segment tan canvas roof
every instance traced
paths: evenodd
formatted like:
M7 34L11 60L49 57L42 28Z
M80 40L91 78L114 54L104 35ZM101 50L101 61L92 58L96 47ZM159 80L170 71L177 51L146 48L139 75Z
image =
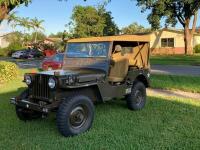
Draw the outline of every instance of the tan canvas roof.
M84 42L98 42L113 41L132 41L145 42L149 42L150 40L150 36L148 35L119 35L117 36L109 36L97 37L81 38L76 39L72 39L68 41L69 43Z

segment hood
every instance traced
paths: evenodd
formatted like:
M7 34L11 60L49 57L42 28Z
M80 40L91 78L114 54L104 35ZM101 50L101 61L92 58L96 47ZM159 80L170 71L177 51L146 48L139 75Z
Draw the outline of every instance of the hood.
M56 74L60 76L73 75L89 75L87 74L92 75L96 75L96 74L100 75L104 75L106 74L105 72L101 70L91 69L72 69L68 70L53 70L40 72L39 74L49 75L53 75Z

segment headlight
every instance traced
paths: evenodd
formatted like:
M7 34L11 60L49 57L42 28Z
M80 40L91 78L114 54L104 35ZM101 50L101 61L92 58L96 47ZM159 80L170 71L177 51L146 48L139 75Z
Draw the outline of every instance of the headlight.
M72 76L69 76L68 79L69 84L72 84L74 82Z
M25 81L27 85L30 85L32 82L31 76L27 76L29 75L25 76Z
M51 77L52 78L49 78L48 84L51 89L55 88L56 84L56 83L55 79Z

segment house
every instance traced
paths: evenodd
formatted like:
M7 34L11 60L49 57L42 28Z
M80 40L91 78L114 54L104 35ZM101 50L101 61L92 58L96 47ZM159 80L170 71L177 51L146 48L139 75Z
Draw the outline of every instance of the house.
M166 55L175 54L185 54L185 49L184 36L184 32L183 30L171 29L164 28L164 29L153 32L148 34L150 37L150 42L151 54L158 54L163 55L161 54ZM194 47L199 44L200 44L200 34L199 32L195 32L192 43L193 48Z
M44 44L54 45L56 42L59 42L63 40L60 38L47 38L44 40Z
M6 35L0 35L0 48L4 48L8 46L9 44L9 43L5 38Z

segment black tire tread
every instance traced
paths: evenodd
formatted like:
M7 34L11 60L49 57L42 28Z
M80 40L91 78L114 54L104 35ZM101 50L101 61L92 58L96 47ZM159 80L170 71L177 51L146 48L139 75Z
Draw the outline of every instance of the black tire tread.
M128 94L126 100L128 108L131 110L140 110L145 106L146 102L146 88L144 84L145 83L139 82L141 81L137 81L133 84L132 88L131 93L129 96ZM145 97L143 102L141 106L140 104L139 108L138 106L134 104L134 95L137 88L143 88L141 89L145 91L143 91L144 93L144 97Z
M81 97L83 98L84 97L88 97L86 98L90 101L88 101L92 107L92 111L94 114L94 108L93 103L89 98L89 97L81 95L80 96L77 92L76 95L74 92L74 94L68 97L64 100L63 101L60 105L56 115L57 126L59 131L62 135L66 137L71 136L77 135L77 133L73 133L69 128L66 128L67 123L66 122L66 112L70 110L70 107L74 105L74 99L76 103L76 101L79 101L75 98ZM90 129L92 125L92 123L91 123L86 130ZM92 121L90 122L93 122L94 115L92 117Z

